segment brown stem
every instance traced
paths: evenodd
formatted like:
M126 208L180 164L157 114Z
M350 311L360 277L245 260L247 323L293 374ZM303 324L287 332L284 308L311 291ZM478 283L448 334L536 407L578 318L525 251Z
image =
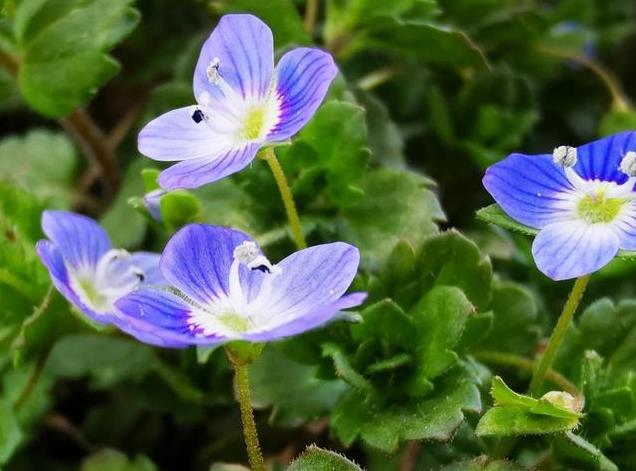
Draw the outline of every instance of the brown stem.
M311 37L313 34L316 24L318 12L318 8L319 0L307 0L305 12L304 23L305 29Z
M411 471L415 466L417 462L419 456L421 452L421 442L414 441L410 441L406 446L405 450L400 463L400 471Z

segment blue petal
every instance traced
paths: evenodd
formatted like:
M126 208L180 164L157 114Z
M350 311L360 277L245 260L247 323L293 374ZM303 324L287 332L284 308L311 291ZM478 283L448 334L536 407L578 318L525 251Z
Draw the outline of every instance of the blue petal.
M346 243L337 242L312 247L299 251L289 256L278 264L282 272L277 275L268 276L261 283L259 296L254 300L254 310L267 314L268 324L279 325L304 317L322 306L326 306L338 300L350 286L357 272L359 261L358 249Z
M81 301L80 297L76 293L71 286L68 273L62 253L59 247L46 240L41 240L36 245L36 250L43 263L48 270L54 286L69 302L89 317L98 323L103 324L110 324L113 320L112 314L101 314L96 312Z
M277 75L276 86L280 102L280 115L279 122L273 131L268 135L268 140L273 141L286 140L298 132L312 117L323 100L332 81L337 74L338 70L331 56L327 53L318 49L306 48L299 48L286 53L279 62L276 71Z
M138 138L138 148L140 153L152 159L159 161L175 161L206 158L213 158L224 151L225 147L219 145L220 137L208 127L204 121L196 123L192 118L197 106L188 106L170 111L161 115L148 123L140 132Z
M167 291L152 289L139 289L118 300L115 304L118 312L115 323L120 329L141 341L149 344L168 347L183 347L196 344L208 345L222 342L228 340L218 336L205 336L192 330L188 321L192 308L180 297Z
M622 209L615 221L612 224L613 229L619 238L619 245L621 250L636 251L636 201L632 200L626 207Z
M488 168L483 179L484 186L496 201L509 216L521 223L531 227L540 229L550 224L566 219L572 210L567 207L569 202L571 207L571 193L575 190L567 179L562 168L554 164L551 155L536 155L512 154L505 159Z
M239 231L227 228L197 224L187 226L176 233L170 240L164 250L160 264L161 271L170 285L176 287L186 295L202 304L212 303L216 300L225 298L229 292L229 275L235 247L247 240L251 240L249 236Z
M578 277L595 272L611 261L619 249L619 238L609 225L599 224L589 225L579 220L574 220L552 224L541 230L535 239L532 248L532 252L536 263L539 270L554 280L564 280Z
M255 16L246 14L234 14L223 16L209 38L203 45L195 71L193 82L195 97L199 98L204 91L218 98L220 93L218 88L210 83L207 74L208 67L215 58L219 59L219 74L233 89L244 97L261 98L267 94L270 86L273 74L273 40L271 31L268 26Z
M242 147L233 149L212 159L205 158L201 159L187 160L176 164L161 173L157 181L163 189L170 190L182 188L196 188L208 183L216 181L228 176L241 170L250 164L254 158L260 146L259 144L247 144Z
M159 268L160 255L158 254L147 252L136 252L131 255L130 263L144 272L144 276L143 285L163 286L167 284Z
M324 325L337 318L341 310L351 308L362 304L368 295L362 292L357 292L344 296L332 303L325 305L316 307L310 312L305 313L302 317L293 318L284 323L262 331L242 335L242 339L257 342L271 341L299 334Z
M111 248L108 236L98 223L87 217L71 212L46 210L42 216L42 227L45 234L58 249L65 262L76 268L83 266L95 266L100 257Z
M636 132L632 131L628 131L606 137L581 146L577 148L577 154L578 160L575 169L580 176L587 180L594 180L613 181L620 184L625 182L628 177L619 169L621 160L628 151L636 151Z

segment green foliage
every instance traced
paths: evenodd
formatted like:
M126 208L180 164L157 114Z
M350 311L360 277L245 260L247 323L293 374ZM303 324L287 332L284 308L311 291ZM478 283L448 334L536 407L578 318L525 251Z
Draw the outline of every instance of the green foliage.
M444 467L441 471L520 471L524 469L508 461L492 460L485 456L469 460L456 463Z
M157 471L158 468L146 457L141 455L137 456L132 460L128 459L126 455L116 450L105 449L90 456L83 461L81 466L80 471Z
M292 463L287 469L290 471L361 471L361 468L341 455L328 450L321 449L315 446L310 446L296 459Z
M94 93L96 89L118 72L120 66L106 53L131 32L138 22L140 14L131 7L131 0L99 0L85 1L81 0L45 2L38 0L24 0L18 2L10 18L14 50L4 52L17 56L19 63L19 86L25 100L40 113L54 117L64 117L74 109L84 104Z

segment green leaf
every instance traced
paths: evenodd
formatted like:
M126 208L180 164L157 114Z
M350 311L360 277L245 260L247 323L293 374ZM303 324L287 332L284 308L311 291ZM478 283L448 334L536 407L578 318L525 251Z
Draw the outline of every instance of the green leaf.
M613 108L602 118L600 125L600 135L605 136L624 131L630 131L636 128L636 113L630 109L626 111L621 109Z
M0 465L6 464L17 449L22 440L22 433L11 403L0 397Z
M202 204L198 198L192 193L186 190L176 190L167 193L160 198L160 209L163 223L170 233L173 233L182 227L190 223L201 221L202 214Z
M464 411L479 412L481 406L480 395L475 385L468 381L465 372L461 371L444 378L437 384L433 396L419 400L398 401L382 406L361 393L349 391L332 412L332 427L336 434L345 445L350 446L358 436L370 445L387 452L394 452L403 440L428 440L443 441L450 440L454 432L465 420Z
M56 208L67 209L71 204L72 180L77 161L77 154L72 144L64 134L47 130L33 130L23 136L15 136L4 138L0 143L0 178L16 186L29 191L40 199L47 202L47 206Z
M532 236L536 236L539 231L519 223L515 221L504 213L500 206L496 204L491 205L477 211L476 215L478 219L488 223L497 225L506 229Z
M20 21L14 26L21 63L18 80L23 95L29 104L42 114L53 117L67 116L71 111L87 102L101 85L118 72L120 66L106 53L132 31L139 19L139 14L130 6L133 0L72 0L64 2L43 2L39 0L24 0L17 5L16 16Z
M580 436L570 432L566 433L558 437L555 441L553 445L555 452L559 457L567 462L578 466L585 465L599 471L617 471L620 469L611 461L596 447Z
M322 449L312 445L307 448L300 456L293 461L287 469L289 471L363 471L360 467L343 456L337 453L328 450Z
M236 464L222 463L216 463L211 466L211 467L209 471L250 471L249 469L244 466Z
M413 172L384 169L369 171L360 184L365 196L358 204L343 211L344 222L343 236L361 250L363 263L372 266L377 266L388 256L398 241L404 240L416 247L425 237L438 233L437 222L444 220L445 216L434 193L430 189L431 181ZM386 192L386 188L392 188L390 192Z
M130 459L123 453L119 451L110 449L105 449L94 454L83 460L79 471L158 471L158 468L146 457L142 455L137 455L134 459Z
M469 315L474 312L474 308L460 289L453 287L437 286L425 295L422 299L413 309L414 322L420 347L415 351L420 365L420 372L429 379L437 378L457 363L458 356L453 350L460 339Z
M279 351L275 346L268 346L259 357L250 367L250 383L253 406L257 408L272 406L270 421L283 426L297 426L325 415L336 403L346 388L343 382L338 380L324 380L317 377L317 368L300 364Z
M219 8L222 13L233 13L246 12L256 15L272 29L276 50L292 44L297 45L305 45L311 42L309 36L305 30L302 20L294 3L293 0L269 0L266 2L259 0L229 0L220 4Z
M90 376L97 387L106 388L125 379L138 379L143 377L153 369L156 358L153 350L148 346L132 340L88 334L78 334L65 337L56 344L51 352L46 368L49 373L59 377L74 378Z

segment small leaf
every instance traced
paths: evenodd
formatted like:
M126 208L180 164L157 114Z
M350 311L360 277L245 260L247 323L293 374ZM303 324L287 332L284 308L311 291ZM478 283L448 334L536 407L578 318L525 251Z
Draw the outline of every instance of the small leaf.
M509 461L499 460L492 460L486 456L481 456L476 458L451 464L443 467L439 471L524 471L524 468Z
M566 419L536 414L532 413L528 407L524 406L503 406L501 407L494 407L489 410L483 415L478 424L476 431L477 436L500 436L523 435L537 435L568 431L574 429L578 424L578 419Z
M555 452L561 459L565 459L566 462L578 465L587 465L599 471L617 471L620 469L611 461L596 447L580 436L570 432L566 432L555 440L554 445Z
M202 204L198 198L192 193L186 190L177 190L166 193L162 196L159 203L162 219L164 224L170 233L173 233L182 227L190 223L196 222L200 222L202 217Z
M12 404L3 398L0 398L0 465L6 464L18 447L22 440L22 433L16 417L14 413Z
M146 457L142 455L138 455L132 460L128 459L126 455L119 451L110 449L105 449L94 454L85 459L81 465L80 471L158 471L158 468Z
M476 211L477 218L487 223L494 224L507 229L532 236L536 236L540 232L536 229L526 226L515 221L504 213L500 206L496 204L491 205Z
M363 471L360 467L343 456L337 453L319 448L315 446L310 446L296 459L295 459L287 469L289 471Z

